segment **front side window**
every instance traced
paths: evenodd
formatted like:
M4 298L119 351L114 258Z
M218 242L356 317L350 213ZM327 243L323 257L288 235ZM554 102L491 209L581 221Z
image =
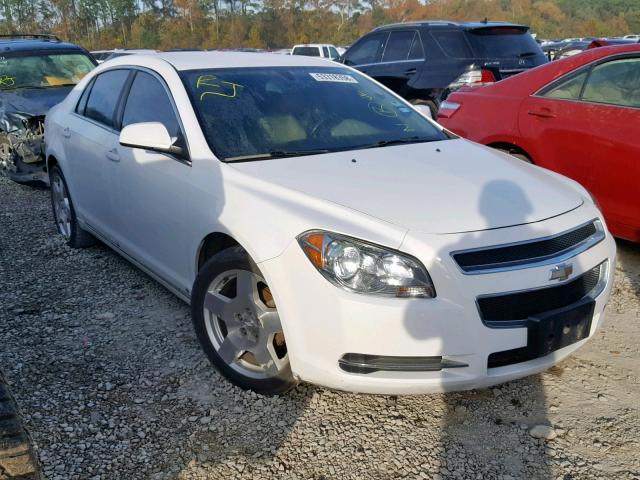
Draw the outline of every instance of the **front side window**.
M589 71L585 71L563 82L544 93L543 96L550 98L573 100L579 100L585 80Z
M80 82L95 66L91 59L86 55L81 53L49 54L42 53L34 54L16 54L0 53L0 91L23 89L40 89L73 86Z
M626 59L615 60L594 67L590 75L584 88L583 96L583 100L592 102L616 105L620 106L640 108L640 58L630 58Z
M363 65L378 62L379 54L383 49L388 33L378 33L367 37L350 49L345 55L345 64L350 65Z
M340 56L338 52L333 46L329 47L330 54L330 58L332 59L336 59Z
M385 62L407 60L415 35L415 31L395 31L390 34L383 56L382 61Z
M97 76L90 91L85 110L85 116L105 125L109 127L114 127L114 113L123 87L129 75L129 70L121 69L108 71Z
M137 123L152 122L158 122L163 124L167 129L172 138L176 138L180 136L180 127L170 99L163 85L152 75L146 72L138 71L131 86L124 110L122 121L122 127Z
M448 138L442 131L409 106L363 75L341 67L265 67L256 68L200 70L181 72L183 82L188 91L205 137L216 156L222 160L235 161L350 150L395 144L444 140Z

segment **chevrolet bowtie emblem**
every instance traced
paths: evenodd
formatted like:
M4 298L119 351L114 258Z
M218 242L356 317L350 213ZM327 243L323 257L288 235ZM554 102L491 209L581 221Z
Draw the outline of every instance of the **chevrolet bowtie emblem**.
M573 264L569 263L563 263L565 264L556 265L551 271L550 280L557 280L561 281L566 280L572 275L573 271Z

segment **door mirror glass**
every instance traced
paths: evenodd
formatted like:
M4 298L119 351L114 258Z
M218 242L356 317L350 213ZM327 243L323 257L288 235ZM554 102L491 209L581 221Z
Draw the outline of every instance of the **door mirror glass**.
M175 144L166 127L161 122L148 122L144 123L137 123L126 126L121 130L119 141L122 146L137 148L180 156L184 155L183 149Z

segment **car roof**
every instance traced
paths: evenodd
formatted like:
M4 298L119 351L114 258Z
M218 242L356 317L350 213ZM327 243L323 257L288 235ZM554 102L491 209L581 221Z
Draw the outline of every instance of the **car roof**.
M159 60L169 63L177 70L191 70L221 68L273 67L316 66L320 67L341 66L334 62L318 57L295 56L285 55L275 55L271 53L235 52L210 51L194 52L162 52L152 55L131 55L118 57L105 62L103 66L128 65L140 65L144 66Z
M300 44L294 45L293 49L294 48L299 47L317 47L330 46L334 46L331 44L319 44L315 43L317 44Z
M390 24L378 27L373 31L379 31L398 28L407 27L454 27L462 29L472 29L492 27L502 27L506 26L511 27L528 28L527 26L510 22L495 21L459 22L444 20L422 20L424 21L405 22Z
M23 37L19 36L0 36L0 52L19 52L41 50L78 50L85 51L77 45L62 41L53 36L33 36L32 38L28 36Z

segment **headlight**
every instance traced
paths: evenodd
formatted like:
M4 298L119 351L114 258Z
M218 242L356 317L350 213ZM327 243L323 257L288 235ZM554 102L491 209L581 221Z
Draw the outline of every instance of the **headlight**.
M298 236L298 242L311 262L325 278L334 284L352 292L400 297L434 298L436 294L434 286L426 269L417 259L402 253L353 238L329 232L319 231L311 231Z

